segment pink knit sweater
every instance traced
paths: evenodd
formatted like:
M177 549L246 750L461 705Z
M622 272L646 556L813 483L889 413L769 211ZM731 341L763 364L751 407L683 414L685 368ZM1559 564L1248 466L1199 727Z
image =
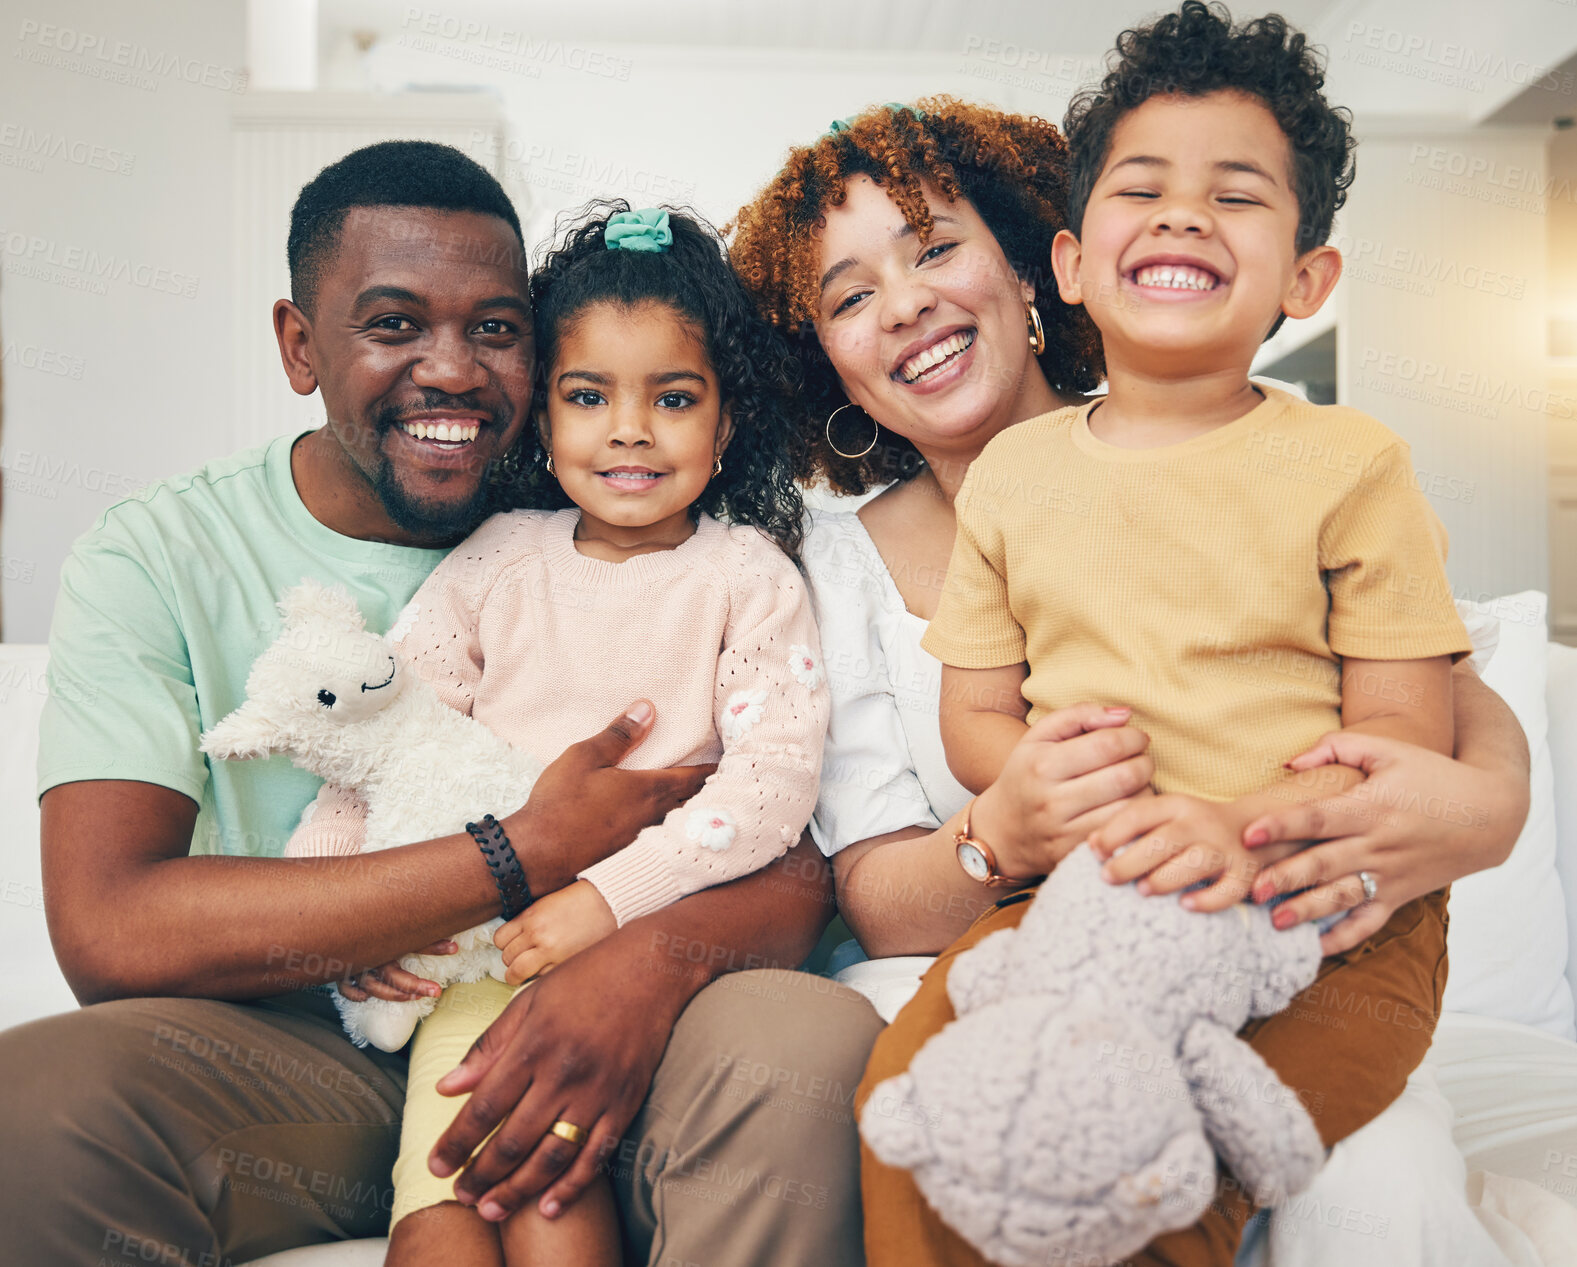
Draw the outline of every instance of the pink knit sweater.
M755 871L797 841L815 805L829 702L811 602L803 578L784 554L752 527L726 526L703 514L694 536L676 548L612 563L578 554L571 539L580 511L520 511L494 516L437 566L388 635L444 701L547 764L569 745L598 733L636 698L649 698L657 708L654 729L622 764L634 769L718 762L718 769L698 794L619 852L580 873L604 896L620 925L695 891ZM358 853L364 833L364 805L346 790L327 786L285 849L292 856ZM476 815L510 813L516 806L476 806Z

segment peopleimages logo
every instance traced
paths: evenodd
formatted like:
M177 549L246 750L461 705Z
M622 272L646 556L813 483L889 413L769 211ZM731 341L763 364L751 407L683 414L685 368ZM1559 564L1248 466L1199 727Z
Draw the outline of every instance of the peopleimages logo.
M0 261L8 273L66 285L96 294L107 294L106 283L120 281L137 287L186 298L196 298L201 277L153 264L72 244L64 244L54 239L0 228Z
M240 93L246 91L247 77L244 71L165 50L157 51L144 44L31 19L23 19L18 34L20 45L13 55L19 60L80 73L146 91L156 91L161 83L174 79L196 86Z

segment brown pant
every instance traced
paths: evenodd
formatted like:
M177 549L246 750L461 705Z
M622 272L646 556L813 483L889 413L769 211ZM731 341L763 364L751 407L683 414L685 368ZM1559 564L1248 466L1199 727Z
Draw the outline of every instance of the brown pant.
M1251 1023L1240 1033L1308 1106L1327 1148L1369 1122L1398 1097L1430 1045L1446 977L1446 890L1404 905L1378 934L1350 951L1323 961L1317 980L1278 1015ZM941 1221L921 1195L908 1171L884 1166L862 1142L861 1167L868 1267L973 1267L986 1261ZM1033 894L1009 897L985 914L928 971L917 994L877 1040L855 1104L861 1107L877 1084L905 1070L921 1045L955 1017L945 987L952 959L994 931L1018 926ZM1131 1261L1135 1267L1230 1267L1253 1206L1230 1175L1222 1175L1213 1204L1197 1225L1159 1238Z
M101 1004L0 1032L0 1261L38 1267L96 1264L106 1267L221 1267L298 1245L387 1233L405 1082L405 1057L351 1046L324 995L300 994L248 1004L186 999L137 999ZM863 998L822 978L776 970L728 975L699 994L680 1018L645 1103L610 1166L631 1262L657 1267L740 1267L745 1264L859 1264L861 1237L852 1095L881 1022Z

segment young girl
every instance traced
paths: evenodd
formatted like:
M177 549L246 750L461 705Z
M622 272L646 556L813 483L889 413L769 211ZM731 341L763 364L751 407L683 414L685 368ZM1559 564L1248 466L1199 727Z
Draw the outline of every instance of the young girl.
M546 763L640 695L656 704L656 726L626 763L648 769L718 762L701 793L561 891L542 897L498 933L512 983L529 980L625 923L685 895L763 867L800 838L815 802L828 705L815 622L795 563L803 513L789 458L794 364L736 282L716 234L691 217L662 210L628 211L623 203L602 207L550 253L531 282L540 379L534 435L526 435L505 501L531 507L492 516L434 570L390 635L446 701ZM511 998L514 987L488 981L451 987L414 1036L393 1210L389 1264L423 1260L418 1242L444 1245L443 1262L458 1262L457 1246L479 1245L487 1259L510 1264L617 1264L621 1244L611 1194L602 1182L552 1222L531 1203L497 1226L453 1200L453 1182L428 1173L428 1154L461 1105L434 1090ZM351 794L327 787L287 853L351 853L358 848L360 807ZM568 1123L562 1137L582 1139L590 1123Z

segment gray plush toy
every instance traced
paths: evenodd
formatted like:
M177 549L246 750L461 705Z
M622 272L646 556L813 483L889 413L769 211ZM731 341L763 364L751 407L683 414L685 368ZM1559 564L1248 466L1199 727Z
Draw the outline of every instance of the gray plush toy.
M1326 1154L1306 1107L1235 1032L1250 1018L1274 1014L1314 980L1321 956L1312 924L1278 932L1263 907L1240 905L1212 915L1185 910L1174 897L1149 896L1102 881L1096 856L1081 844L1048 877L1018 929L997 932L955 960L947 981L957 1018L925 1044L904 1074L877 1085L861 1113L860 1131L881 1161L911 1170L921 1191L942 1218L989 1260L1007 1266L1112 1264L1166 1231L1194 1224L1215 1195L1216 1155L1259 1202L1274 1205L1312 1182Z

